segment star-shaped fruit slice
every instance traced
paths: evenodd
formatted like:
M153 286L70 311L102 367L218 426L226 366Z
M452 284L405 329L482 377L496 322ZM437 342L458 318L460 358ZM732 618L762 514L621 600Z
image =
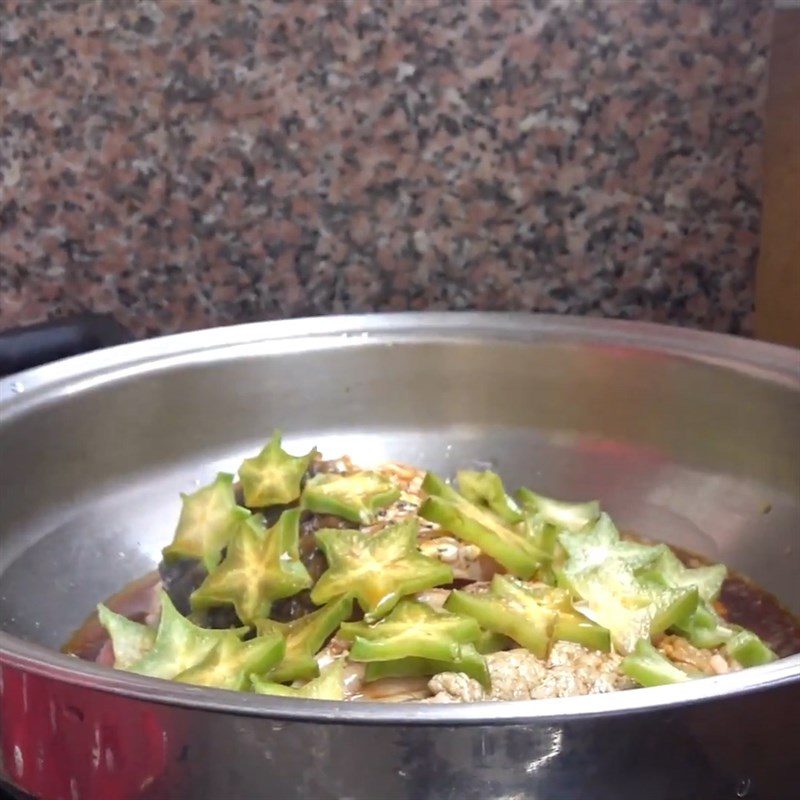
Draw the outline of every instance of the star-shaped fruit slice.
M99 604L97 608L99 620L110 636L114 654L114 667L120 669L126 669L145 655L154 645L156 638L156 632L155 628L136 622L110 610L104 604Z
M539 516L548 524L553 526L560 530L566 530L575 532L597 521L601 511L598 501L581 502L577 503L557 500L537 494L526 488L520 488L517 493L519 500L526 512Z
M172 543L162 550L166 561L183 558L200 559L209 572L219 563L220 555L241 520L249 515L246 509L238 507L235 500L232 474L219 473L214 482L191 494L182 494L182 509Z
M284 653L285 643L282 636L278 632L242 642L234 632L227 632L200 662L175 676L176 681L203 686L227 689L237 691L247 691L250 687L250 674L266 672L280 661Z
M304 489L302 503L304 508L315 513L336 515L355 523L370 524L375 520L376 512L392 503L400 497L400 489L387 477L376 472L362 471L349 474L340 474L324 473L316 476L308 481Z
M283 623L267 620L258 623L258 633L278 632L285 638L286 647L283 659L268 675L269 679L276 682L285 682L316 677L320 673L315 656L343 621L351 615L353 603L351 596L344 596L332 601L320 609L288 623Z
M292 456L282 449L280 432L276 431L270 441L258 455L244 460L239 469L239 475L243 491L245 504L251 508L260 508L291 503L299 498L301 493L301 483L312 459L317 454L315 449L302 456Z
M505 521L488 507L471 502L429 471L423 481L422 488L427 495L419 510L420 516L435 523L458 538L472 544L501 564L511 573L523 578L529 578L548 557L529 534L524 522L512 524Z
M254 675L251 678L254 691L258 694L321 700L343 700L345 695L344 682L344 659L337 659L322 669L318 677L299 687L286 686L271 680L266 680Z
M607 514L602 512L593 527L574 532L563 531L558 537L568 556L559 573L559 583L570 590L578 599L574 607L592 621L609 630L613 644L622 654L631 652L639 639L647 639L688 619L697 607L699 598L698 587L692 583L670 582L646 577L648 569L663 559L667 550L666 545L650 545L622 540Z
M485 687L489 689L491 683L490 676L486 660L475 648L472 644L465 644L460 646L460 654L458 658L445 661L414 657L404 658L392 661L374 661L366 664L364 679L367 683L384 678L395 678L431 676L443 672L451 672L464 673L478 681Z
M365 622L343 623L340 629L340 636L353 642L349 656L353 661L392 661L409 657L448 661L458 660L462 654L462 645L475 642L481 634L480 627L474 619L445 611L437 611L427 604L414 600L404 599L399 602L394 610L385 618L374 624Z
M489 470L483 471L459 470L457 474L457 481L461 495L470 502L489 508L506 523L514 524L523 521L523 515L519 506L506 492L501 479L499 475Z
M227 630L218 630L202 628L196 625L177 611L165 591L160 593L161 603L161 615L153 646L139 659L128 666L128 670L140 674L167 679L171 679L201 662L223 638L233 635L237 636L245 634L245 629Z
M259 517L252 515L240 523L229 543L225 558L205 579L198 589L193 592L190 598L192 609L201 610L223 605L232 605L241 621L248 626L268 616L272 601L291 596L310 586L312 581L305 567L299 559L299 509L291 509L283 512L274 526L266 530Z
M450 567L437 560L421 554L417 547L418 522L409 520L370 533L357 530L325 529L318 531L315 536L328 561L329 568L319 579L311 592L312 602L322 604L348 593L354 596L370 621L383 617L394 607L403 596L453 582L453 573Z
M542 602L543 598L527 590L507 576L494 575L490 592L477 594L458 590L451 592L445 604L446 609L472 618L478 622L482 628L507 636L540 658L544 658L549 650L558 613L552 605Z

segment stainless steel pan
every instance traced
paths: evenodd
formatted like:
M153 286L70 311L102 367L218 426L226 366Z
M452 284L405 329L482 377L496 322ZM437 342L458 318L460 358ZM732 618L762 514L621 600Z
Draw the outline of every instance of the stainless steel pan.
M694 549L746 572L800 611L800 361L796 351L727 337L638 324L528 316L476 314L414 314L315 319L241 326L130 344L51 364L0 382L0 642L2 779L32 794L55 798L499 798L788 798L797 780L796 756L800 746L800 655L760 668L683 685L556 701L440 706L300 702L193 688L107 670L60 655L54 650L99 600L153 567L176 519L179 494L254 451L276 426L299 448L313 442L332 455L345 451L364 464L392 457L447 472L474 461L491 462L510 480L569 498L599 497L621 526Z

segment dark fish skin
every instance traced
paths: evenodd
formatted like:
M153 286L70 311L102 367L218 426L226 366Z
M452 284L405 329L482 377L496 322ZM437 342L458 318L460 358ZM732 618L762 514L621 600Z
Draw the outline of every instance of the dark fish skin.
M178 611L183 615L188 615L191 611L189 598L192 592L198 588L208 574L202 563L195 559L177 559L179 560L161 561L158 568L163 587Z

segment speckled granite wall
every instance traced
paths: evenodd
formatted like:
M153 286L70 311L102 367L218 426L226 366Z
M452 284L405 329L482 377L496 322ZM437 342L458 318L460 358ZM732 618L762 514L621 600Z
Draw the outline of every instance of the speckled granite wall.
M762 118L770 8L767 0L673 1L353 0L267 2L2 0L0 18L0 325L5 327L81 310L112 311L139 335L278 316L405 308L527 309L657 320L734 332L748 330L758 235Z

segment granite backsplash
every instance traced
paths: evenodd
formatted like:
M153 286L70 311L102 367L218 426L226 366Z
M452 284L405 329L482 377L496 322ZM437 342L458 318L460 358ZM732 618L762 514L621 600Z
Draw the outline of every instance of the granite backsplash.
M653 320L731 332L750 332L758 241L762 124L771 5L767 0L670 1L352 0L267 2L3 0L0 23L0 328L88 310L111 312L138 336L248 320L323 313L410 309L520 309Z

